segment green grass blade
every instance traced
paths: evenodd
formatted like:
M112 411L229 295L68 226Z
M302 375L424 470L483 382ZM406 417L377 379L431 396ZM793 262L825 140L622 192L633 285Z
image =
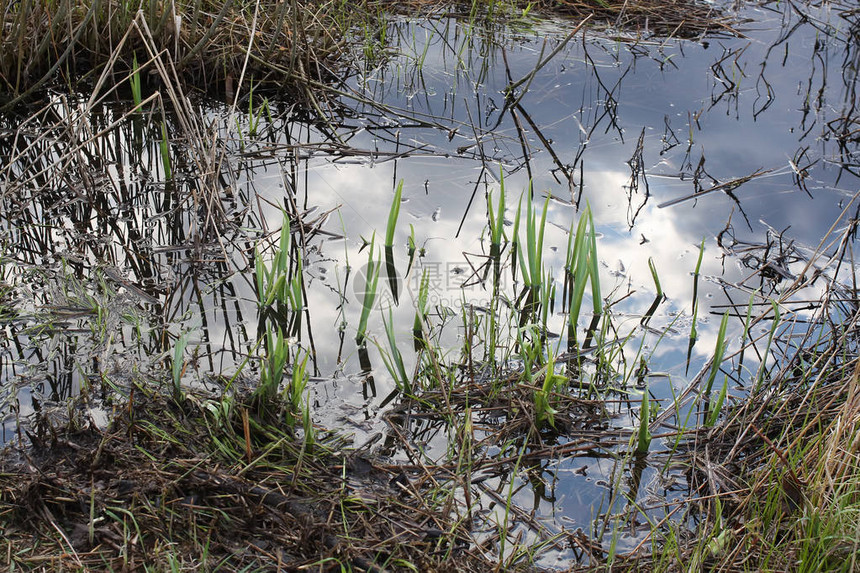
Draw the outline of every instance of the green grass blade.
M640 410L640 420L636 446L636 453L642 455L648 453L652 438L650 431L650 397L648 388L646 384L643 394Z
M172 179L172 173L169 147L169 143L166 125L162 120L161 127L162 138L159 143L161 155L162 163L164 170L166 180Z
M519 230L521 218L522 204L523 195L521 193L519 200L513 226L511 238L512 247L511 260L512 280L517 281L517 261L523 259L519 239ZM520 265L522 269L522 261Z
M401 205L401 200L403 185L403 180L401 180L397 186L391 206L387 224L385 242L384 246L388 248L392 248L394 244L394 236Z
M375 233L374 231L369 247L368 256L368 260L366 268L366 283L362 303L362 307L356 337L356 343L360 346L365 342L367 324L371 310L375 301L379 275L379 267L380 263L374 259L375 243Z
M184 353L188 340L188 333L184 333L177 338L173 353L172 366L173 394L176 401L180 401L182 395L181 386L181 378L185 366Z
M590 206L586 206L586 212L589 224L589 246L588 250L589 268L589 275L591 283L592 293L593 312L595 316L599 316L602 312L602 296L600 288L599 273L599 260L597 254L596 231Z
M391 367L390 369L399 389L407 395L412 395L412 390L409 378L406 371L402 356L397 346L395 332L394 334L393 315L390 306L388 312L388 321L383 315L383 321L390 352Z
M725 352L726 346L725 333L730 312L726 311L723 316L719 330L709 376L705 388L704 395L706 399L710 394L713 384L721 366Z
M774 316L772 320L771 327L769 332L767 344L763 353L757 374L755 388L754 392L758 392L763 382L767 368L767 362L772 344L777 328L779 327L781 316L778 302L772 299L771 303Z
M649 268L655 285L657 298L663 298L663 292L657 271L652 257L649 257L648 262Z

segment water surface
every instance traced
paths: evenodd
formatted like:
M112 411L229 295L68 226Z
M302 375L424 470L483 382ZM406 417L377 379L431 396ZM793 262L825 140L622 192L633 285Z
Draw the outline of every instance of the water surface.
M395 188L403 181L403 203L394 242L400 288L396 303L387 284L369 323L370 338L384 347L383 317L390 309L409 370L417 358L408 349L418 282L426 271L439 342L455 350L463 339L462 309L487 307L490 294L473 273L488 251L486 198L506 185L508 233L520 197L539 206L549 197L544 262L560 291L569 230L588 204L597 227L602 291L621 333L631 333L631 361L639 349L649 360L651 393L662 400L686 388L714 350L720 316L728 304L765 303L785 289L858 190L856 82L858 23L832 3L816 7L765 3L738 11L741 35L688 40L584 31L568 38L571 22L524 22L493 30L444 17L419 22L392 17L385 36L389 41L344 85L329 122L311 121L288 101L270 102L258 121L218 100L197 100L195 110L215 130L221 170L213 175L170 115L172 179L160 157L161 125L146 113L121 121L127 101L87 107L82 96L56 93L30 127L5 117L0 145L5 167L0 222L4 284L3 351L4 443L18 441L18 424L80 392L100 393L88 415L100 425L113 398L104 388L157 379L180 334L188 336L186 384L216 389L257 352L257 309L250 259L282 225L281 207L302 215L306 309L293 339L312 355L312 409L316 422L352 433L357 446L391 434L386 419L395 386L373 342L363 356L354 341L368 240L382 241ZM621 442L579 452L576 433L555 437L561 454L536 461L513 476L511 469L484 477L477 512L498 517L511 479L515 504L533 519L517 526L529 540L581 529L608 547L616 519L628 524L615 534L619 550L633 550L651 530L640 510L657 522L666 514L665 503L682 496L687 486L682 470L624 462ZM444 426L413 421L403 425L429 461L444 459L450 438ZM629 403L608 402L600 431L631 428L637 418ZM562 537L543 556L545 566L588 559L571 539ZM701 244L705 245L698 291L698 341L688 349L693 313L693 276ZM409 454L385 438L370 452L391 463L412 462ZM559 302L547 326L565 348L565 318ZM656 294L649 259L667 297L642 325ZM253 360L240 371L239 383L253 385L257 367ZM408 265L407 244L413 233L420 254ZM503 289L514 299L518 286L506 272ZM732 395L743 395L745 380L732 378ZM741 321L732 321L731 338L736 344ZM559 46L559 52L535 72L537 64ZM805 295L815 301L821 293L814 286ZM530 77L507 96L506 87ZM655 439L652 452L668 445Z

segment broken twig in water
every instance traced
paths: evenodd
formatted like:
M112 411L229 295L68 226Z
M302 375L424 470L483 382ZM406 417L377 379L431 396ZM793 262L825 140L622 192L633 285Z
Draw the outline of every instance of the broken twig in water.
M505 92L508 97L512 97L513 91L528 81L529 83L541 69L558 54L592 17L591 15L587 15L568 35L547 57L542 59L535 65L534 69L521 79L508 85ZM513 105L517 104L527 90L524 90L522 94L513 101Z
M658 204L658 208L663 208L675 205L691 199L695 199L716 191L732 191L741 185L757 177L771 172L773 169L760 169L749 175L733 179L726 182L715 185L708 189L699 192L693 193Z

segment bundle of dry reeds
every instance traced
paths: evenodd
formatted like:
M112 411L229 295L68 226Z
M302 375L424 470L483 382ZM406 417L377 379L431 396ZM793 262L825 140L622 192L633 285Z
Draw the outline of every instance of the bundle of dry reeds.
M169 55L183 78L204 89L222 90L244 71L261 83L271 82L287 88L296 88L329 75L343 53L343 40L356 13L345 9L341 3L282 2L274 0L240 2L235 0L162 2L157 0L140 0L133 2L102 0L81 3L73 0L43 1L31 2L0 2L3 24L0 40L0 93L4 93L7 106L46 84L77 85L80 80L95 79L108 64L120 75L131 69L134 54L145 54L145 42Z

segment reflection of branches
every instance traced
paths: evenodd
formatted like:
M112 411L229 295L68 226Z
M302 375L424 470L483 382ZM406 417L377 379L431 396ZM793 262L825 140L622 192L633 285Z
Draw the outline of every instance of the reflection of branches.
M643 156L644 148L645 128L643 127L633 154L627 163L631 170L631 175L630 180L627 186L628 210L627 216L629 228L632 229L635 224L635 221L641 210L647 202L650 196L649 184L646 176ZM639 189L640 179L644 187L644 195L640 204L634 208L634 194L639 194Z
M620 91L620 88L623 80L634 66L631 62L624 71L619 76L610 90L604 83L601 78L595 63L588 51L584 36L583 39L583 54L587 63L591 65L593 75L599 87L605 96L603 100L603 112L593 123L588 135L590 136L605 117L609 118L609 124L603 133L609 133L610 129L614 129L623 144L624 136L623 131L618 122L618 118L617 114L618 104L615 95L616 90ZM600 98L595 98L595 101L600 101Z
M135 332L152 334L145 340L125 340L107 330L113 341L112 352L129 353L135 345L153 358L172 346L173 328L181 328L191 315L196 318L201 344L195 352L213 372L242 362L249 341L240 315L241 281L231 282L235 261L242 261L241 247L247 210L235 206L241 191L233 178L238 172L225 162L223 171L201 156L200 142L188 142L182 118L164 112L165 131L180 135L171 141L163 140L161 125L142 114L128 113L119 106L87 105L80 101L58 98L19 125L15 117L5 117L9 128L0 140L0 153L7 158L0 172L4 186L0 200L3 240L17 246L10 254L22 269L37 266L49 271L65 263L80 283L96 281L117 291L115 298L129 302L128 309L146 309L135 318ZM98 307L87 320L86 331L58 343L62 351L90 350L102 316L117 311L113 298L91 302ZM71 371L97 375L108 365L76 355ZM72 276L56 276L50 283L64 289ZM19 273L12 282L24 289L28 279ZM174 177L165 177L165 149ZM225 362L217 356L225 350L234 356ZM183 109L183 113L203 117L205 113ZM146 367L155 365L147 358Z
M836 136L843 170L860 177L860 157L858 157L858 144L860 144L860 119L858 115L857 71L860 67L860 15L855 11L849 15L846 11L843 17L851 21L848 33L844 58L841 66L844 89L843 97L846 107L839 118L829 121L827 126Z
M789 160L789 165L792 171L792 175L795 185L804 191L810 198L814 198L806 186L806 180L809 176L809 170L817 163L819 159L811 160L808 155L809 147L805 146L796 151L792 159Z
M659 155L665 154L673 148L681 144L681 143L671 127L670 120L668 115L664 115L664 131L661 139L663 146Z
M711 67L712 75L715 82L711 99L711 108L725 98L727 103L730 108L733 101L736 115L738 117L738 96L740 92L740 81L745 76L740 61L742 54L746 51L750 44L741 48L729 49L723 48L723 55Z
M799 126L801 140L812 136L816 126L823 122L823 127L829 133L818 139L827 142L829 134L833 134L840 153L840 172L837 178L837 184L843 173L860 174L857 168L856 152L857 134L857 112L856 71L860 61L858 50L858 41L860 25L855 6L837 4L827 11L829 20L825 21L814 14L814 6L790 1L785 5L789 7L782 12L783 20L778 38L768 47L762 62L756 87L761 94L762 85L765 92L765 103L753 111L756 118L769 107L773 99L773 91L765 76L770 61L776 57L779 66L785 67L790 53L790 39L803 46L812 41L809 59L809 74L801 93L803 97ZM841 98L844 107L836 119L827 119L825 115L836 99L827 93L830 57L833 50L842 55L840 67L844 89ZM795 177L795 184L808 193L803 177ZM796 174L805 170L796 166L799 161L795 156L792 168ZM815 29L814 42L809 38L808 27ZM841 21L834 25L830 18ZM789 21L796 16L795 22Z
M741 205L740 201L734 192L738 188L742 185L758 177L771 172L771 169L759 169L748 175L721 182L706 172L704 168L705 158L703 154L693 175L693 180L694 192L659 204L657 208L663 208L675 205L690 200L697 200L706 195L716 191L721 191L731 198L733 202L737 205L751 231L752 227L748 218ZM703 177L707 177L713 183L709 188L703 188L700 182Z
M743 266L753 272L737 282L735 286L740 287L747 287L747 283L753 278L758 277L759 283L755 288L762 289L767 286L764 296L775 291L776 284L784 280L792 281L798 278L791 272L791 266L804 260L793 241L784 239L785 231L779 232L773 229L768 229L764 242L743 241L737 238L730 217L725 227L717 236L717 243L726 255L737 257Z
M553 170L553 174L558 171L562 173L571 192L571 200L573 200L573 194L574 184L572 178L572 171L571 167L563 163L555 151L552 143L549 139L545 137L541 130L531 116L519 103L516 108L523 116L528 123L534 133L544 146L552 158L556 167Z

